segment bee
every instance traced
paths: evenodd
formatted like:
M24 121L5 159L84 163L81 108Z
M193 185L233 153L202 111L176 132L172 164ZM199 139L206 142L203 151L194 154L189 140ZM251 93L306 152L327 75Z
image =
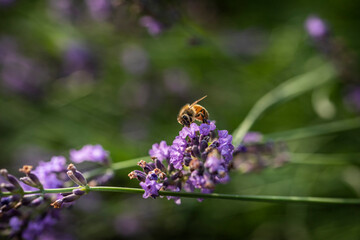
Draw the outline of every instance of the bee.
M180 110L177 119L177 121L182 125L189 127L191 123L192 123L196 120L206 124L209 117L209 112L203 107L198 104L196 104L208 96L204 96L193 103L191 105L189 104L184 105Z

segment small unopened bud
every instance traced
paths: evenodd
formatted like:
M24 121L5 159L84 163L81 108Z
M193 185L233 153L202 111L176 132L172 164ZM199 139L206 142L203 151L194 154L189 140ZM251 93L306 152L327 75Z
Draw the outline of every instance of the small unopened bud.
M61 207L63 203L63 199L59 199L55 201L56 202L51 203L51 207L52 206L55 208L61 208Z
M34 207L38 206L44 202L44 198L40 196L39 197L35 199L31 202L29 206Z
M87 184L87 182L85 178L81 172L79 172L73 164L69 164L67 174L68 176L72 181L80 186L86 186Z
M208 146L208 142L204 140L202 140L200 144L200 151L201 153L205 151L205 150Z
M27 176L28 177L21 177L19 180L25 184L32 187L36 188L40 187L35 183Z
M86 192L80 189L75 189L71 192L73 192L73 194L80 196L84 195Z
M146 174L153 170L155 168L155 164L153 163L146 163L144 160L140 160L138 163L138 167L139 165L142 169L143 167L143 169Z
M140 180L138 181L145 182L146 178L146 174L144 172L137 170L133 170L135 171L130 172L128 175L130 179L138 178L136 179Z
M39 197L39 195L27 195L23 197L21 201L22 201L22 205L26 206L30 205L31 202Z
M178 171L180 172L177 172L170 177L172 178L170 179L175 180L182 177L183 176L182 171Z
M186 156L185 158L184 156L184 164L185 166L189 166L190 163L192 159L190 156Z
M201 152L200 154L199 147L198 146L194 146L193 145L192 150L191 152L194 157L196 157L200 158L201 156Z
M1 183L0 187L7 190L7 191L12 192L15 190L15 186L11 184Z
M15 189L18 190L23 191L23 190L19 182L18 182L17 178L10 174L8 172L6 169L1 169L0 171L0 175L2 175L8 182L12 184L15 188L14 191Z
M156 168L160 169L163 173L164 171L165 173L166 169L165 167L160 160L156 159L155 159L154 163L155 163Z

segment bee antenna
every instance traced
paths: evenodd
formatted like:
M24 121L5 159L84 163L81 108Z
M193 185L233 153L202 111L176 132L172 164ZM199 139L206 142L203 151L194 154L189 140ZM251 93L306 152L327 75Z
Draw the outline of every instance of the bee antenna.
M190 105L190 107L191 107L196 104L208 96L206 94L205 96L195 101L195 102Z

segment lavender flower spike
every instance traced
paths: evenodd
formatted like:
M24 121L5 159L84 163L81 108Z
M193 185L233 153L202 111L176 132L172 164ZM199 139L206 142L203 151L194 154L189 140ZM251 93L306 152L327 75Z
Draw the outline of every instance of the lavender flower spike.
M199 126L194 122L188 127L184 127L175 138L169 149L163 140L160 144L154 144L149 153L153 155L152 162L148 163L144 161L140 161L138 165L144 170L142 171L135 170L128 175L132 179L136 178L140 181L140 185L145 191L143 198L151 197L156 198L159 194L159 190L175 191L178 192L184 189L185 191L192 192L197 188L204 192L212 192L217 184L227 182L229 178L228 172L231 166L231 162L233 157L234 147L231 143L233 137L225 130L216 130L215 122L204 123ZM168 199L174 199L176 204L181 204L180 197L168 197ZM160 149L165 148L170 152L162 155ZM160 161L157 157L161 157L164 161Z

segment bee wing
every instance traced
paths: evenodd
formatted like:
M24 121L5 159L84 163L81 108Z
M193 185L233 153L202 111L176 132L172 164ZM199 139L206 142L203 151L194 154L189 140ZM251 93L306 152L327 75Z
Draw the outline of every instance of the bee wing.
M197 100L193 103L189 106L192 107L196 104L208 96L206 94L205 96Z

